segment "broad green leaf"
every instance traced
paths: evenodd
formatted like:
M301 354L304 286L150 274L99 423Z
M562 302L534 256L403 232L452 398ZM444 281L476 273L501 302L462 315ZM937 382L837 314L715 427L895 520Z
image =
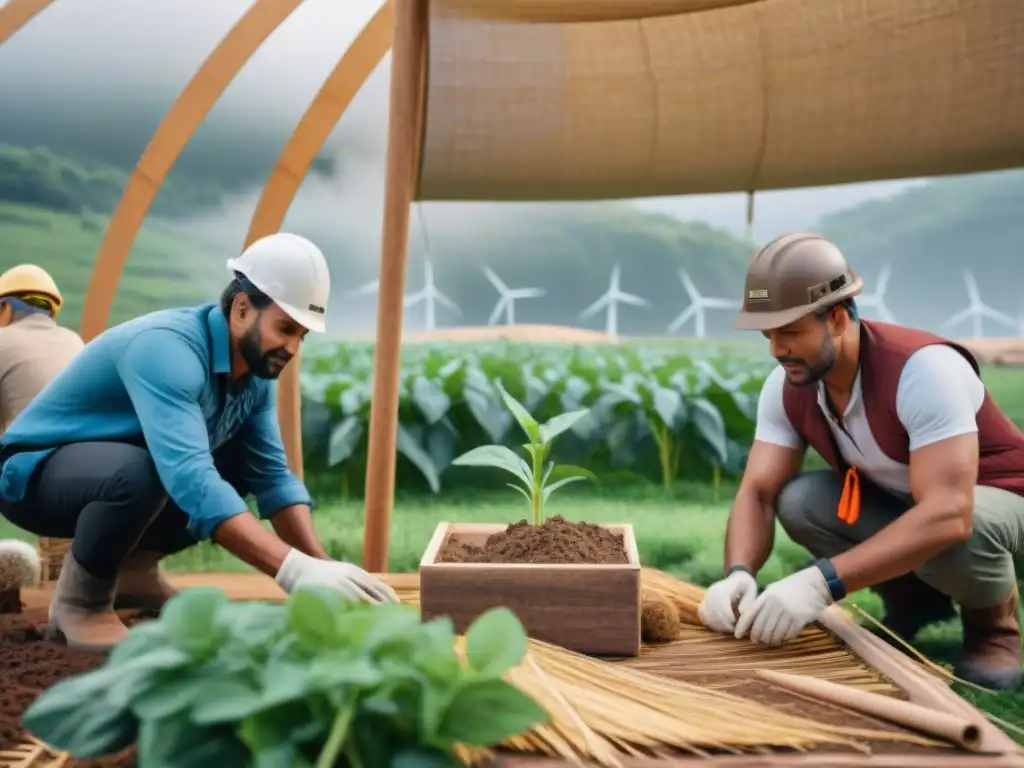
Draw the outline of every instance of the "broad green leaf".
M243 744L230 729L197 727L181 717L150 721L143 721L140 727L137 747L139 766L158 766L165 768L223 768L229 765L246 765L250 763L251 757Z
M482 678L467 680L460 685L438 729L439 735L448 740L471 746L491 746L512 736L522 734L535 725L548 721L549 715L541 706L519 689L501 679Z
M473 621L466 633L466 647L467 657L470 667L478 673L491 676L500 676L521 661L527 652L526 634L520 621L507 607L495 607L486 611Z
M137 721L127 708L113 706L107 702L105 694L120 682L125 674L122 669L105 667L61 681L43 692L22 715L22 725L33 736L60 751L66 751L78 758L94 758L122 750L135 742L137 734Z
M190 720L197 725L210 725L234 723L262 710L260 691L243 679L236 677L211 677L199 680L196 683L201 692L190 712Z
M396 448L398 452L406 457L421 473L427 481L432 491L438 493L441 487L439 472L427 451L417 439L413 437L406 425L399 424L397 433Z
M582 409L575 411L561 414L554 417L544 424L539 427L539 442L547 444L554 440L555 437L570 429L579 421L589 414L589 409Z
M159 622L164 626L169 642L181 650L194 655L203 655L215 647L220 641L222 633L218 620L218 614L229 602L223 589L203 586L183 590L169 600L162 610Z
M323 587L303 587L290 594L287 605L289 628L301 642L311 649L326 649L340 647L345 641L345 636L339 626L339 615L344 599L340 592Z
M353 386L343 391L341 394L339 403L343 416L357 415L370 400L372 390L368 383Z
M450 399L440 386L435 382L423 375L418 375L412 380L411 395L413 402L422 414L429 425L433 425L446 415L451 405Z
M460 436L453 424L446 417L434 424L427 434L425 442L425 448L433 463L440 474L452 463Z
M665 426L674 431L680 426L685 417L685 405L682 397L678 391L660 386L652 387L653 407L655 412Z
M553 465L553 467L546 477L553 481L569 477L577 477L583 479L598 480L597 475L589 469L583 467L565 464Z
M452 465L463 466L490 467L502 469L513 474L522 480L525 486L532 487L533 481L531 476L524 472L522 459L510 449L504 446L491 445L474 448L453 460Z
M482 389L472 386L468 382L462 393L467 406L477 422L494 443L499 443L503 440L513 421L513 415L504 408L499 397L491 394L493 390L488 384L487 389Z
M718 459L719 464L724 464L728 459L727 439L724 421L721 414L715 406L704 397L695 397L690 400L692 422L698 434L708 445Z
M558 489L573 482L576 482L588 479L582 476L570 476L557 481L547 486L543 490L543 498L545 503L553 492Z
M357 416L351 415L346 417L331 429L328 444L328 455L327 462L329 467L335 467L350 459L364 433L364 425Z
M543 442L537 421L533 417L522 405L505 390L500 383L496 386L506 406L524 431L529 439L534 443Z

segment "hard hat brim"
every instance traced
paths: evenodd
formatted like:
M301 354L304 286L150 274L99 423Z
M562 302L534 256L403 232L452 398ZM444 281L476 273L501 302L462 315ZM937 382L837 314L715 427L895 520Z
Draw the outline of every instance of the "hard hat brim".
M852 284L812 304L798 306L782 310L772 311L752 311L742 310L737 317L735 328L741 330L766 331L780 328L796 321L809 314L825 309L860 293L863 285L863 280L858 276Z
M293 320L312 332L319 333L325 332L325 319L324 315L310 310L305 310L299 309L289 304L275 300L274 303Z

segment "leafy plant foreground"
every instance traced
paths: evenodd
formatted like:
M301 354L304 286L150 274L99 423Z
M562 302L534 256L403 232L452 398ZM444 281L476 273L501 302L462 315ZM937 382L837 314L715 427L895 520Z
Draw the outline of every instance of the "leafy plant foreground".
M458 752L497 744L548 719L547 711L502 676L526 654L526 635L516 616L503 607L482 614L466 632L463 659L450 619L421 622L417 609L393 604L371 605L349 602L332 589L306 588L293 593L285 603L229 602L224 592L213 587L185 590L168 603L158 620L135 626L102 668L68 679L47 690L26 711L22 724L38 739L77 758L101 757L135 745L141 768L220 768L242 764L263 768L435 768L462 765Z
M407 347L403 352L397 448L401 458L398 483L407 488L427 487L436 494L446 485L461 487L480 483L482 473L464 472L452 464L456 456L483 446L521 447L523 437L502 394L503 389L524 407L535 421L542 424L569 412L588 411L565 431L547 457L558 464L578 465L601 477L602 482L614 482L616 475L643 476L668 488L682 477L716 482L740 475L753 434L756 399L772 361L757 362L711 347L690 352L669 345L573 347L498 342L491 344L439 344ZM373 350L371 345L339 344L322 347L318 355L304 363L303 431L307 472L337 478L344 488L363 482L372 386ZM490 480L498 487L507 480L497 469Z

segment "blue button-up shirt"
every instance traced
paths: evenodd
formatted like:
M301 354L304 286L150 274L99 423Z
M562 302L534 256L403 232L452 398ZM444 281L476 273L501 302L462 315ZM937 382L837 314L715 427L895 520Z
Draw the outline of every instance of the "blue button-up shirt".
M188 531L196 540L208 539L220 523L248 509L240 494L216 471L211 453L238 434L245 451L245 482L255 498L262 519L292 504L312 504L307 488L288 467L276 416L274 389L270 381L251 376L240 391L232 392L229 383L230 360L228 324L218 305L208 304L195 307L157 311L109 329L90 343L21 412L3 436L4 443L21 449L7 460L0 471L0 496L10 502L22 501L34 469L62 443L143 438L169 497L189 516Z

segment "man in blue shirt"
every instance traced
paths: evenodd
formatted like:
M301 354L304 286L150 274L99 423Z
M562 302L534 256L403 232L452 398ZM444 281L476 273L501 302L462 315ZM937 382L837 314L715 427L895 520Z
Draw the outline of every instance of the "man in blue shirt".
M361 601L398 601L390 587L354 565L329 559L314 529L309 491L287 465L277 421L272 383L294 355L308 331L322 332L330 279L325 257L311 241L280 232L253 243L240 257L226 262L235 276L217 304L154 312L107 330L93 341L22 411L5 434L0 452L0 511L9 521L39 536L73 539L59 577L50 611L50 636L78 649L104 652L121 640L128 631L113 609L132 606L158 610L174 592L160 574L158 560L209 538L243 561L272 576L287 592L308 584L332 586ZM260 517L271 520L272 533L249 511L243 499L250 492L256 497Z

